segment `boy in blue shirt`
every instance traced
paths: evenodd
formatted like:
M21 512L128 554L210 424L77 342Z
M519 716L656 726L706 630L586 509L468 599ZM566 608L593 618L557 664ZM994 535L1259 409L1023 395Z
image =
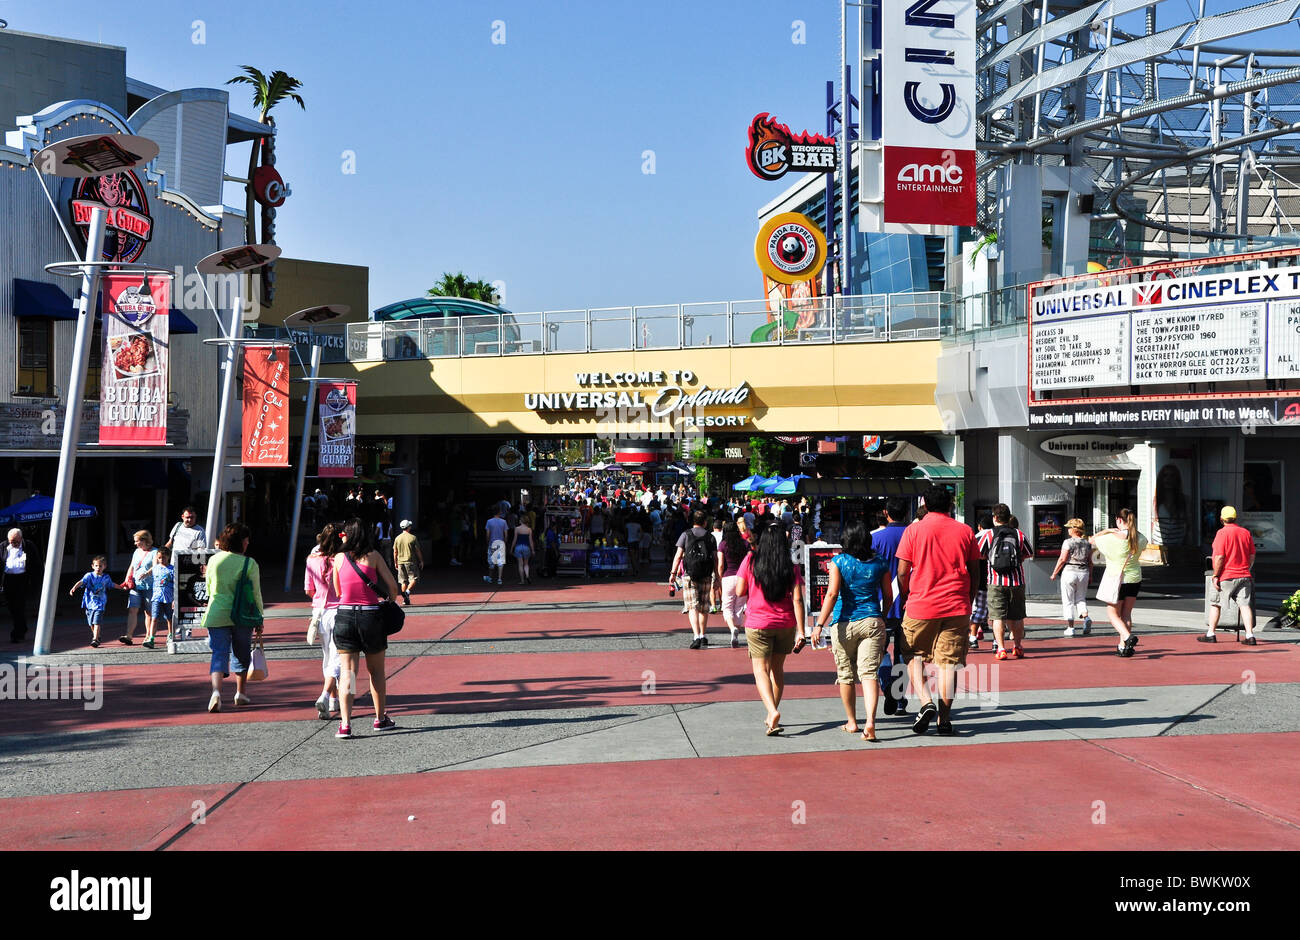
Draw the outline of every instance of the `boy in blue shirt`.
M157 551L155 563L151 570L151 588L150 611L152 622L149 638L141 645L151 650L155 646L154 637L158 626L162 625L165 629L164 637L170 636L171 623L173 616L173 610L175 579L175 570L171 562L171 553L169 549L162 548Z
M75 596L78 591L84 591L81 605L85 611L86 621L92 632L91 647L97 649L100 645L100 626L103 612L106 608L107 591L109 587L116 587L115 581L106 573L107 561L105 556L99 555L92 560L92 571L86 574L69 592L70 596Z

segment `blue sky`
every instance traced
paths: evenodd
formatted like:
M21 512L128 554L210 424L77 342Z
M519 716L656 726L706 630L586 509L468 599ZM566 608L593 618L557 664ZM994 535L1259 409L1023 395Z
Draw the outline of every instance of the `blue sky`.
M506 305L517 311L760 297L763 287L753 256L757 209L794 181L760 182L744 166L745 131L755 112L770 111L794 130L824 130L825 82L838 71L839 5L835 0L705 0L701 2L400 2L372 3L195 0L148 5L0 0L0 14L13 29L123 45L130 76L168 88L220 86L244 64L287 71L304 82L305 113L292 103L278 107L278 167L294 192L279 214L277 238L288 256L369 265L372 308L422 293L446 270L506 283ZM251 115L250 91L232 85L232 108ZM244 147L231 149L228 173L244 174ZM355 151L356 174L343 174L343 151ZM226 203L242 206L242 188L227 187ZM806 23L804 44L793 43L795 19ZM654 174L642 173L645 150L654 150ZM204 21L205 43L194 44L194 20ZM504 44L492 42L497 20L504 22Z
M279 214L277 239L288 256L369 265L372 308L420 294L446 270L506 283L506 305L517 311L759 297L763 286L752 255L757 210L794 180L760 182L744 166L745 131L755 112L770 111L794 130L824 130L825 83L839 68L838 0L664 0L647 4L617 0L400 0L365 4L295 0L181 0L147 5L83 0L0 0L0 16L17 30L125 45L129 75L167 88L220 86L244 64L283 69L304 81L305 113L290 103L277 108L279 168L294 192ZM1159 6L1159 27L1188 21L1193 0L1167 0ZM232 85L232 105L238 113L253 114L247 89ZM1295 45L1295 25L1266 40L1275 47ZM229 151L233 176L247 167L243 147ZM344 151L355 152L355 174L343 173ZM229 186L225 201L242 207L242 190ZM1210 0L1209 13L1248 4ZM646 150L654 151L654 174L642 173ZM804 22L803 43L795 43L795 20ZM196 45L194 21L202 21L203 43Z

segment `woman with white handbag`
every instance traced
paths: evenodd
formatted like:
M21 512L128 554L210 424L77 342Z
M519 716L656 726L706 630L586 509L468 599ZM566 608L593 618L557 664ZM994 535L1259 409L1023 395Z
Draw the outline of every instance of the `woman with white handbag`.
M1106 565L1102 580L1097 591L1097 599L1106 603L1108 616L1120 637L1117 653L1121 658L1133 657L1138 640L1132 628L1132 613L1142 580L1140 557L1149 540L1138 531L1135 513L1129 509L1121 509L1117 515L1115 527L1097 533L1089 540L1105 557Z

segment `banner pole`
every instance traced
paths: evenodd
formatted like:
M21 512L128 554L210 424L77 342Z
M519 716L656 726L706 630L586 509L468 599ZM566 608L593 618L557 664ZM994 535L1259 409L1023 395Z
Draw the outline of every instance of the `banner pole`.
M237 276L237 289L232 303L226 347L218 423L212 468L209 501L205 523L208 543L213 546L219 530L221 504L224 487L224 461L227 449L229 416L233 394L238 351L236 341L239 335L244 297L244 274Z
M95 319L94 304L99 288L99 266L90 263L100 259L106 224L106 209L93 208L88 232L72 364L67 394L64 426L50 528L33 655L49 654L62 564L81 421L82 403Z
M297 471L296 496L292 513L292 520L286 559L284 590L290 592L295 560L295 554L305 487L305 474L309 451L309 445L314 424L313 417L317 379L322 353L322 346L313 342L311 353L311 364L309 376L299 461Z

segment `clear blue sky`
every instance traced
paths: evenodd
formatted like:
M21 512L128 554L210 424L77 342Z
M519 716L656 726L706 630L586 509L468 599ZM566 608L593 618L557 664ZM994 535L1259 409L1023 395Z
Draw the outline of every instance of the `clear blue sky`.
M277 239L289 256L369 265L372 307L422 294L444 270L506 283L506 305L517 311L759 297L762 284L752 255L757 209L794 181L760 182L743 165L746 129L754 113L767 110L796 130L824 130L824 84L838 69L838 0L437 0L360 3L295 0L172 0L151 4L74 0L0 0L0 14L13 29L123 45L130 75L167 88L220 86L244 64L284 70L304 81L305 113L290 103L278 107L278 165L294 193L279 214ZM1189 20L1193 0L1167 0L1158 7L1159 28ZM1259 45L1294 46L1295 25L1259 39ZM232 104L238 113L253 114L247 89L232 85ZM1210 0L1209 13L1249 5L1239 0ZM243 147L230 149L234 176L246 168ZM356 152L356 174L342 173L343 151ZM655 174L641 173L645 150L654 150ZM193 44L194 20L203 20L205 44ZM505 44L492 43L496 20L505 22ZM806 23L803 45L793 42L795 19ZM243 206L242 191L228 187L226 203ZM1140 30L1140 13L1125 22Z
M167 88L220 86L244 64L286 71L304 81L305 112L289 102L278 107L278 167L294 192L279 213L277 239L289 256L370 266L372 307L421 294L446 270L506 283L506 305L517 311L760 297L763 287L753 256L757 209L795 180L760 182L744 166L745 131L755 112L770 111L794 130L824 130L825 83L838 70L839 4L834 0L672 0L654 3L528 0L351 3L212 0L135 5L115 2L0 0L0 14L13 29L126 46L128 75ZM231 85L233 110L252 115L250 90ZM231 175L243 175L246 147L229 149ZM345 150L356 151L356 174L341 172ZM205 21L205 44L192 43L194 20ZM226 204L243 205L242 188L227 187ZM792 42L796 19L806 22L806 43ZM495 20L505 21L505 44L492 43ZM655 174L642 173L645 150L654 150Z

